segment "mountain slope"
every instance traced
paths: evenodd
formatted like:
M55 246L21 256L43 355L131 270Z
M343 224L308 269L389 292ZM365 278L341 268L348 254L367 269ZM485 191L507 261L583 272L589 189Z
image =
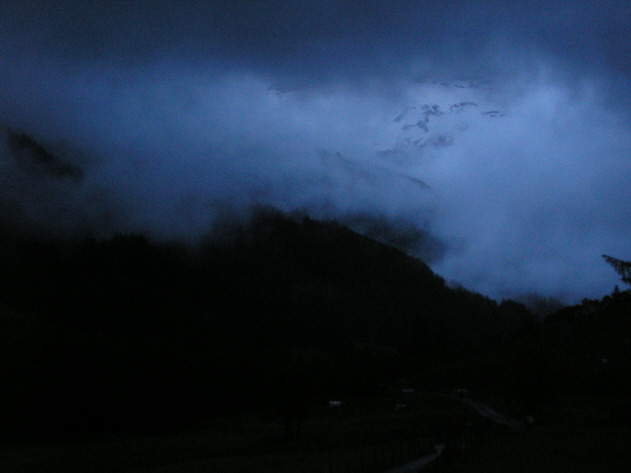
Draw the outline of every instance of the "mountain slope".
M510 337L520 320L529 315L518 303L510 310L489 299L461 289L452 289L423 262L389 246L364 237L336 223L288 216L265 210L245 226L226 227L222 235L215 234L197 248L155 244L141 235L120 235L107 240L45 240L0 234L0 297L3 331L7 338L22 342L3 345L6 380L1 407L22 427L52 425L57 429L119 428L123 425L162 425L179 420L272 404L281 386L301 386L305 396L364 395L381 383L395 380L430 358L458 356ZM93 408L95 402L102 406L98 414Z

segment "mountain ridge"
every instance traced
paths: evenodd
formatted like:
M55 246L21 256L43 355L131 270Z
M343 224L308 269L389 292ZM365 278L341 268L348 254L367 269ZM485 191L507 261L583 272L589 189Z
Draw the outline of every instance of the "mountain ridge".
M205 416L255 409L274 402L278 387L296 380L309 396L368 395L384 382L394 382L430 360L466 355L509 339L531 316L522 304L499 303L460 288L451 288L423 262L395 248L363 236L336 222L323 222L265 209L246 225L227 226L223 235L211 235L196 248L154 242L140 234L125 234L106 239L44 239L17 237L0 232L0 309L9 315L0 319L6 343L2 349L6 364L2 374L12 390L2 392L2 409L8 417L7 428L77 431L162 426ZM42 386L36 393L31 386Z

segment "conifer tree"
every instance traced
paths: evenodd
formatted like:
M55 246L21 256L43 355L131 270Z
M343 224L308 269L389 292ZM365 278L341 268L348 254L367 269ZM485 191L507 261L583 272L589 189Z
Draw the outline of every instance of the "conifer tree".
M631 262L623 261L612 257L607 255L602 255L606 262L612 266L617 273L621 276L621 280L627 284L631 285Z

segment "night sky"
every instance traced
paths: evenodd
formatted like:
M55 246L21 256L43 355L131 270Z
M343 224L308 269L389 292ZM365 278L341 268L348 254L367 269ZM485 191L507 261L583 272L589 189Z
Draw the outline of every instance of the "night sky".
M194 241L227 218L246 216L253 205L270 205L282 210L353 222L383 221L404 233L419 228L441 243L418 252L440 276L497 299L535 292L573 302L610 293L620 279L601 257L603 253L625 260L631 259L631 3L627 1L531 1L293 0L155 1L129 0L53 1L5 0L0 5L0 217L5 221L65 234L144 232L158 239ZM23 133L51 154L44 159L22 138Z

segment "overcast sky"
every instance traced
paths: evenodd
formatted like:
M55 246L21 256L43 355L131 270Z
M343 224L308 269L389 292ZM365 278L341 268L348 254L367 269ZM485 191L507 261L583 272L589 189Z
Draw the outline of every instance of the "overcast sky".
M256 203L365 225L372 218L401 232L426 231L438 245L409 246L446 279L498 299L533 292L573 302L610 293L619 279L600 254L631 260L631 4L627 1L547 1L295 0L153 1L149 0L67 1L4 0L0 6L0 210L4 219L69 232L143 231L160 238L196 239L227 215L241 214ZM36 157L32 148L15 143L18 133L25 133L55 156L56 164Z

